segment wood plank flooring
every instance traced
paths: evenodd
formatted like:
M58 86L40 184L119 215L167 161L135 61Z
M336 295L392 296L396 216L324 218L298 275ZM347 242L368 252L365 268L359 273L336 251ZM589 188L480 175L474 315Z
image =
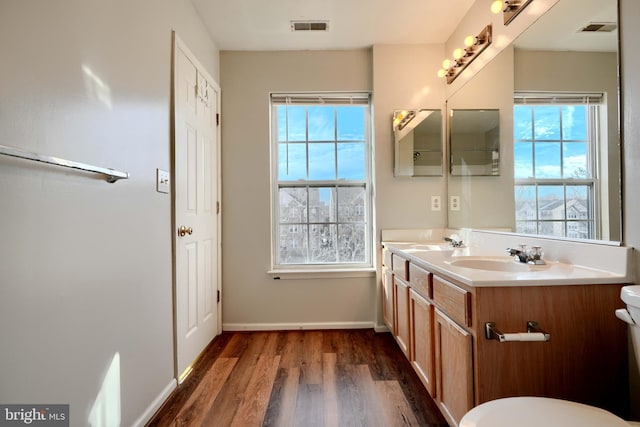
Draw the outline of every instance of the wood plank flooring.
M196 364L193 371L149 422L147 426L237 426L241 427L264 426L326 427L341 426L373 427L416 426L447 426L446 422L390 334L386 333L378 334L371 330L330 330L326 331L291 331L223 333L210 344Z

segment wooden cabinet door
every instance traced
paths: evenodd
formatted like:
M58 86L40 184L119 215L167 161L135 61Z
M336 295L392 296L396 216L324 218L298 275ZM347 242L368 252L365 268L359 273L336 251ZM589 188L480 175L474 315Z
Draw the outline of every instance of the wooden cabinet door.
M414 368L430 395L435 398L435 359L434 326L434 305L412 289L410 291L410 325L411 335L410 340L412 344L411 358L411 362Z
M382 302L383 320L389 329L389 330L395 337L394 314L394 301L393 297L394 293L393 288L393 275L390 269L386 267L383 267Z
M410 357L410 338L409 315L409 285L394 275L394 280L395 312L395 338L401 349L407 357Z
M443 414L451 425L457 426L463 415L473 407L472 335L436 308L435 310L436 378L437 391L436 396L436 401Z

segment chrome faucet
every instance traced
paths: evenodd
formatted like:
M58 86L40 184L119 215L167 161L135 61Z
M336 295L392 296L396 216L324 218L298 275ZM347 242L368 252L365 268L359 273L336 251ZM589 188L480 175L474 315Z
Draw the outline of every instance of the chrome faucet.
M456 248L463 247L463 242L459 236L455 234L454 234L449 237L444 237L444 240L450 243L451 246Z
M532 264L540 265L544 265L546 263L542 258L542 254L543 255L541 246L534 246L528 251L526 244L520 244L518 249L511 248L507 248L507 252L518 262Z

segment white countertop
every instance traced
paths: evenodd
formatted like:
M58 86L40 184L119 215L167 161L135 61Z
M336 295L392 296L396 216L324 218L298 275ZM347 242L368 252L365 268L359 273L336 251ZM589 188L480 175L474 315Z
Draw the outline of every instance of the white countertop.
M384 241L383 246L402 255L411 261L433 273L442 275L468 286L476 287L519 286L583 285L588 284L621 284L628 283L629 279L626 271L608 271L575 264L565 263L546 259L546 265L531 265L519 263L512 261L504 249L497 250L475 247L451 248L439 242L402 242ZM508 265L510 271L497 271L463 267L455 265L455 261L464 258L482 261L486 260L495 261L513 262L516 266Z

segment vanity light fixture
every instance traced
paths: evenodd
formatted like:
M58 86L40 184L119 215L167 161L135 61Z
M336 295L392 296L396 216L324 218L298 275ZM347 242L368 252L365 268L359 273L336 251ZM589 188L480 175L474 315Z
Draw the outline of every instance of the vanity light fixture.
M445 59L442 64L442 68L438 72L438 76L442 78L446 77L448 84L451 84L460 73L487 47L492 43L492 26L488 25L476 36L467 36L464 41L465 48L458 48L453 51L453 60Z
M491 11L496 14L502 12L504 25L508 25L522 10L532 2L532 0L495 0L491 6Z
M393 125L397 130L401 130L415 117L416 113L414 110L403 110L397 113L396 113L393 119Z

